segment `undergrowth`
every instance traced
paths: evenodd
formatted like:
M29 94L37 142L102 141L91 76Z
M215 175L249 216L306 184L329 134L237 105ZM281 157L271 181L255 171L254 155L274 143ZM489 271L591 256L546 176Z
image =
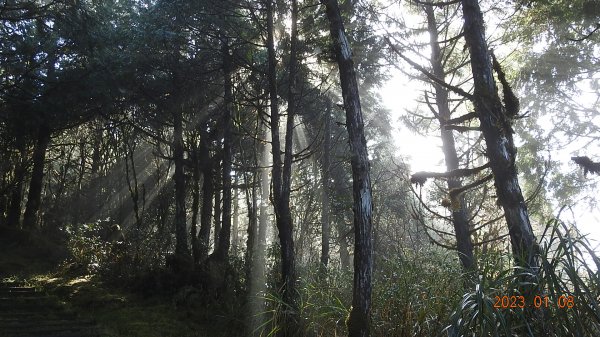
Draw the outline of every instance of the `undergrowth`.
M453 254L435 249L424 249L420 251L408 251L397 257L378 257L374 266L371 332L372 336L400 337L427 336L475 336L479 337L496 336L556 336L600 336L600 260L588 240L573 228L569 228L558 219L548 223L539 243L539 269L532 272L514 266L511 254L506 252L493 252L480 257L477 277L466 277L460 273L460 268ZM304 336L342 336L347 334L346 321L351 309L352 272L329 269L326 278L319 276L319 267L315 265L302 271L301 275L315 275L301 278L298 285L298 314ZM282 310L291 310L282 300L272 286L264 299L267 303L265 321L255 335L272 336L278 332L277 319ZM521 289L528 289L528 294L521 294ZM501 302L504 296L510 302Z
M445 332L450 336L577 336L600 336L600 274L600 262L589 241L574 228L569 228L556 218L548 223L540 241L539 270L533 272L523 270L517 267L507 267L498 272L482 273L470 291L464 294L452 316L452 320ZM497 300L508 296L507 306ZM519 290L525 288L530 290L529 294L522 294ZM523 279L536 280L530 284L524 284Z
M600 336L600 259L588 240L575 229L556 219L549 222L539 240L539 270L525 270L515 266L510 253L501 251L488 252L479 256L477 276L469 278L462 274L455 253L425 246L419 251L405 249L395 256L376 253L373 278L371 335L391 337L436 336L507 336L582 336ZM269 260L266 293L248 294L244 259L232 255L226 287L217 293L207 293L199 283L176 284L167 269L145 271L135 266L130 247L103 241L92 225L72 232L69 243L72 259L55 273L38 279L33 282L70 302L76 309L108 326L106 336L222 336L233 335L272 336L277 335L279 316L295 309L299 320L298 336L330 337L347 335L346 321L351 310L353 272L332 265L324 274L318 264L298 267L297 306L293 309L280 298L276 283L279 265L276 257ZM249 304L254 301L265 303L258 319L251 324ZM275 248L270 256L277 256ZM115 287L120 283L129 287ZM23 242L31 240L24 236Z

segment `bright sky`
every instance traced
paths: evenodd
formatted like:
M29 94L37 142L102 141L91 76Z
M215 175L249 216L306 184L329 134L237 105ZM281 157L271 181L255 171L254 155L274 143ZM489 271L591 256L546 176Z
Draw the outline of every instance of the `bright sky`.
M397 69L392 69L390 79L380 90L384 103L390 111L394 129L394 141L398 152L409 159L412 172L425 171L445 171L440 138L436 135L425 137L416 134L406 128L400 119L409 110L416 110L416 99L422 96L422 84L415 80L410 80ZM580 231L585 234L589 234L588 238L592 240L596 250L600 252L600 206L592 208L586 204L581 202L561 215L561 219L571 223L576 223ZM571 156L588 154L581 151L583 149L589 151L589 156L600 155L600 144L597 144L595 149L590 149L591 145L575 144L571 147L552 152L552 158L561 161L564 170L578 169L570 161ZM409 11L401 10L395 5L386 9L387 13L397 17L402 16L407 27L417 27L422 22L423 18ZM496 27L499 19L487 14L486 19L489 34L500 34L497 30L489 27ZM592 89L592 93L590 100L599 99L596 91ZM382 23L381 29L384 34L389 28ZM405 64L400 66L407 70L411 69L409 65ZM504 47L511 48L508 46L498 46L498 51ZM555 214L561 206L556 205ZM587 98L583 92L581 99ZM428 55L427 50L423 55Z
M424 137L411 132L402 124L401 117L406 114L406 110L414 109L416 105L415 100L422 94L419 90L420 85L416 80L410 81L399 70L393 70L391 78L382 88L381 93L384 103L390 111L394 129L393 134L395 144L398 152L409 159L411 167L411 172L424 171L445 171L441 146L441 140L435 135ZM569 222L575 222L580 231L588 236L596 250L600 252L600 209L596 206L593 210L586 204L580 203L570 210L563 213L561 218ZM553 154L554 158L568 162L573 154L573 149L566 148ZM573 169L573 166L565 165L565 169Z

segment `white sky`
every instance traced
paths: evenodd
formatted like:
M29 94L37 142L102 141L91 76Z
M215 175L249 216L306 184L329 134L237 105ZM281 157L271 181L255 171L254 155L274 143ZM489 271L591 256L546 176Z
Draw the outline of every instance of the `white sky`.
M411 168L411 172L424 171L444 171L443 153L441 149L441 139L436 135L425 137L416 134L407 129L400 120L401 116L405 115L407 109L414 109L416 105L415 100L421 95L420 86L417 80L410 81L399 70L393 70L391 79L383 85L380 92L386 107L390 110L393 129L393 137L398 153L408 158ZM575 222L582 233L587 234L593 245L600 251L600 211L598 207L591 209L585 204L580 203L568 211L563 212L561 218L569 222ZM554 158L568 162L573 154L572 149L568 148L553 154ZM574 169L567 165L565 169Z
M380 90L384 105L390 110L392 123L394 142L398 152L409 160L411 172L426 171L444 171L443 153L441 149L441 139L436 135L425 137L418 135L407 129L400 120L401 116L405 115L407 109L416 110L416 99L422 96L422 84L415 80L410 80L396 68L390 71L390 79ZM573 206L570 211L563 212L561 219L570 223L576 223L580 231L584 234L589 234L588 238L594 241L593 245L600 251L600 207L590 208L588 204L580 203ZM579 169L570 162L571 156L588 154L577 150L584 148L589 151L590 156L596 155L600 156L600 144L593 150L589 146L574 144L575 146L552 152L552 158L563 162L562 168L566 170ZM398 6L387 7L386 11L389 15L397 17L401 16L408 27L417 27L424 19L413 12L399 9ZM487 33L492 35L501 34L498 30L490 27L497 27L498 18L493 17L493 15L486 15ZM380 29L384 33L390 29L382 21ZM505 48L511 48L515 46L502 45L496 46L498 50ZM407 71L411 70L410 66L404 63L401 67ZM595 90L590 99L599 99ZM555 216L562 205L556 205ZM429 51L423 54L428 55Z

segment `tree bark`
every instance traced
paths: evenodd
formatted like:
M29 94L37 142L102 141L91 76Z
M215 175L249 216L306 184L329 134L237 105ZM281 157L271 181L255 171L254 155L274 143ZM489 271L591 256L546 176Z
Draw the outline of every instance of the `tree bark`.
M265 134L263 138L266 142L261 142L260 149L260 168L259 172L260 190L260 198L258 232L257 242L256 246L257 250L255 258L257 269L260 268L258 275L264 280L266 247L267 239L267 231L269 227L269 205L268 203L271 184L268 167L270 163L269 156L270 145L267 141L268 137L268 130L265 126Z
M252 175L244 173L244 181L246 185L245 196L248 215L248 221L247 236L245 258L245 263L247 282L249 291L250 301L255 294L252 294L251 290L256 288L253 283L257 281L254 277L255 255L257 248L258 223L257 210L257 199L255 183L256 183L256 173L253 172ZM251 175L252 179L249 178Z
M93 146L91 160L91 172L92 178L96 178L100 168L101 163L102 139L102 128L98 127L89 131L92 133L93 141Z
M526 268L535 270L537 266L536 256L537 252L537 243L529 219L527 208L518 182L517 171L515 161L517 152L513 142L511 119L505 114L493 76L491 59L485 37L484 23L482 14L477 0L462 0L464 24L464 35L470 54L474 85L474 105L479 118L481 127L486 143L487 153L494 176L498 200L504 211L509 230L513 254L518 265Z
M371 284L373 260L372 225L372 199L369 162L357 81L350 47L345 32L337 0L323 0L326 6L326 12L330 25L330 30L339 69L344 106L346 113L346 125L349 137L353 183L355 248L354 253L354 275L352 308L348 321L349 337L369 336L372 284Z
M231 108L233 100L232 85L231 79L232 63L228 42L226 39L223 43L222 50L224 78L224 98L223 125L223 150L222 173L222 185L223 189L222 196L222 226L214 254L215 258L221 261L225 261L228 255L231 242L232 208L232 180L231 176L232 160L232 123Z
M191 248L194 265L198 264L200 260L200 247L198 235L198 219L200 203L200 176L201 176L198 150L197 143L197 138L194 142L193 148L191 152L192 168L193 172L192 173L192 213L190 233L191 235Z
M295 95L296 67L297 21L298 9L296 0L292 0L292 25L289 76L290 80L288 102L288 118L286 126L285 151L283 164L281 158L281 149L279 127L279 120L276 67L274 37L273 0L267 0L267 33L268 75L271 118L270 122L272 141L273 167L272 175L274 204L277 226L281 248L281 259L282 275L281 286L283 300L293 309L285 311L282 318L280 335L287 336L298 333L297 326L295 291L295 261L293 235L293 226L291 212L289 203L290 195L293 129L293 122L296 102Z
M222 201L222 182L221 184L222 175L220 174L221 170L221 164L219 159L214 161L213 183L214 185L214 212L213 216L214 220L213 245L213 251L217 250L217 246L219 243L219 239L221 231Z
M183 126L183 117L182 112L177 108L173 113L174 129L173 151L175 168L174 176L175 188L175 232L176 240L175 255L179 261L186 261L190 256L188 242L186 220L186 212L185 203L186 199L185 184L184 159Z
M239 227L239 216L240 210L239 203L240 195L239 197L240 192L238 188L236 187L232 197L232 206L233 210L232 223L232 242L233 252L237 252L240 246ZM234 186L238 186L239 178L237 174L236 174L233 182Z
M202 202L200 218L200 227L198 236L199 246L199 253L198 262L203 262L208 257L208 253L210 241L210 236L213 202L214 192L213 167L212 158L210 157L208 133L203 131L201 134L201 140L199 152L200 160L202 164L203 181L202 188Z
M473 246L470 235L468 215L464 198L460 197L459 203L460 207L452 210L452 217L459 257L464 270L467 272L473 271L475 262L473 254ZM438 31L433 6L424 5L428 22L428 30L430 35L431 57L431 63L434 76L443 81L445 80L445 73L442 62L442 53L440 49ZM448 172L453 171L459 168L459 160L457 154L452 130L445 129L441 123L440 127L442 146L445 159L446 168ZM436 81L432 83L435 90L435 96L440 122L443 123L451 118L451 113L448 100L449 96L448 91ZM455 177L452 177L447 179L447 185L449 190L462 187L461 180Z
M330 209L329 192L331 144L331 111L328 105L324 118L324 132L323 149L321 163L321 228L322 231L321 254L320 260L323 271L326 271L329 261L330 239Z
M253 237L251 267L250 267L252 276L249 280L250 284L249 291L249 307L250 325L253 331L251 336L259 336L263 334L265 327L259 328L265 320L265 303L261 298L261 293L266 290L265 283L265 268L266 236L269 225L269 199L270 179L269 175L270 153L268 138L268 127L264 128L265 133L262 138L264 141L259 142L258 148L259 150L259 176L255 178L255 172L253 175L252 194L252 203L249 207L259 212L258 219L258 226L257 230L252 229L253 233L257 233L256 239ZM249 224L249 235L252 227L256 227L255 223ZM257 194L260 193L260 205L257 204ZM257 192L254 183L259 182L259 189ZM256 218L248 220L251 222L256 220Z
M26 207L23 220L23 227L29 229L39 229L39 223L38 223L41 200L41 194L43 185L44 171L44 167L47 148L51 139L51 131L48 125L44 123L39 127L38 135L32 159L33 166Z
M25 144L19 149L19 157L18 162L14 169L14 178L12 184L10 198L7 213L7 225L11 227L20 227L20 220L22 208L23 187L26 171L26 155Z

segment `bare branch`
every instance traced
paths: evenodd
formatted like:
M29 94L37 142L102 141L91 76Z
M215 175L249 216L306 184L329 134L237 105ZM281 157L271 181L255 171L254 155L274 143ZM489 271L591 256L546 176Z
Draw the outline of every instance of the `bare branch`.
M443 219L447 221L451 221L452 220L450 217L442 215L428 207L424 201L423 202L421 195L411 186L413 185L409 185L411 190L417 197L417 199L421 205L422 206L430 213L435 216L441 219Z
M473 101L473 95L472 95L457 87L449 84L432 74L420 65L402 54L392 43L388 37L385 37L386 40L391 49L401 58L434 82L439 84L447 89L460 95L468 98Z
M478 117L478 114L475 112L471 112L461 116L457 117L457 118L450 119L445 121L444 124L448 125L451 124L459 124L464 122Z
M567 38L568 40L576 42L580 42L585 40L591 37L596 31L600 30L600 23L596 23L596 24L595 28L588 33L586 34L581 34L584 35L580 38Z
M470 230L469 233L472 234L485 227L491 224L504 218L505 214L503 213L497 217L493 218Z
M449 193L451 197L456 197L462 193L463 193L468 190L483 184L493 178L493 174L490 174L472 183L466 185L459 188L451 189Z
M498 241L503 239L510 235L507 233L503 235L490 239L480 242L475 242L474 241L473 246L479 246L492 242Z
M491 165L487 163L481 166L473 168L461 169L457 169L447 172L431 172L423 171L415 173L411 176L411 183L416 184L423 185L427 179L432 178L453 178L464 177L468 176L473 175L487 168Z
M480 127L470 127L454 125L445 125L444 128L446 130L455 130L462 133L462 132L475 131L479 131L481 130Z
M462 1L460 0L455 0L443 1L433 2L418 0L412 0L414 3L422 5L437 7L441 7L448 6L454 4L460 3Z

